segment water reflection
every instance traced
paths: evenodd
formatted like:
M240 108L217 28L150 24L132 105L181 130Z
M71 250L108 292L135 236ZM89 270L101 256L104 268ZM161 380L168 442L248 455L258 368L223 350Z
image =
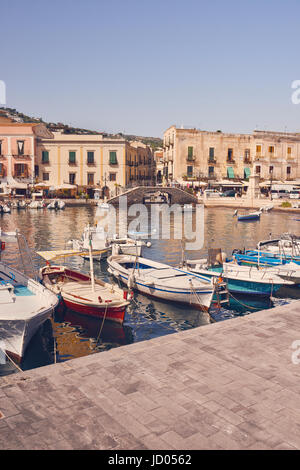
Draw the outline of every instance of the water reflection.
M281 294L284 298L275 298L274 302L241 298L230 298L230 307L218 309L214 305L208 314L193 309L148 298L139 294L135 294L133 303L128 307L123 326L105 323L99 337L101 321L93 318L84 317L69 310L58 310L53 320L46 322L39 333L33 339L28 349L22 364L22 369L28 369L57 361L62 361L131 343L188 329L241 315L248 315L255 311L286 303L295 298L299 298L299 289L286 289ZM249 224L237 222L232 209L216 208L205 210L204 219L205 231L204 246L198 251L190 251L185 254L187 258L205 258L209 248L222 248L229 256L234 248L242 249L254 247L258 241L269 238L270 232L274 236L284 232L298 233L299 222L292 215L273 212L262 214L260 221ZM84 227L87 223L94 224L97 219L96 208L88 205L82 207L67 208L63 211L35 210L14 211L10 214L0 215L0 227L5 231L12 231L17 228L25 235L32 250L37 251L56 249L64 249L68 240L81 237ZM171 230L171 239L151 239L151 248L144 248L143 256L175 266L180 263L182 256L182 245ZM64 263L84 272L89 272L89 263L78 257L63 259ZM112 280L107 271L106 261L94 264L95 276L106 281ZM8 244L4 255L9 262L15 262L15 246ZM0 365L0 375L16 372L12 365L8 364ZM37 269L45 262L35 254L33 260ZM124 214L120 214L116 221L124 226ZM140 230L145 230L146 222L142 217Z

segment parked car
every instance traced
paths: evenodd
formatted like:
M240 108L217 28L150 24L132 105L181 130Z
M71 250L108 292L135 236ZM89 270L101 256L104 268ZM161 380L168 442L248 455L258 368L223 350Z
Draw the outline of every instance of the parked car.
M228 191L224 191L221 195L223 197L235 197L236 193L236 191L234 190L226 190Z
M204 191L204 195L207 197L219 197L223 194L222 193L216 190L211 189L207 189Z

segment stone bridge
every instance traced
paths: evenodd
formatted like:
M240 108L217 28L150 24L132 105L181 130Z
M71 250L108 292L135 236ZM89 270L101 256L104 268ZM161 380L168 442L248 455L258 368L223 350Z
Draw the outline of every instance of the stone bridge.
M197 197L181 189L172 187L139 186L131 189L123 193L108 200L107 202L113 205L119 205L119 200L121 196L127 196L127 204L130 205L134 204L151 203L161 203L166 202L170 204L190 204L198 202Z

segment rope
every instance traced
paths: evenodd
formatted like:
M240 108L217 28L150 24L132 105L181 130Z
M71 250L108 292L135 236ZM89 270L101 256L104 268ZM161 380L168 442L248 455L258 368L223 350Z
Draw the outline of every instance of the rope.
M203 307L202 307L200 299L198 295L194 289L194 287L192 283L192 280L190 280L190 284L192 293L195 295L197 301L198 301L200 308L200 309L202 312L206 312L205 308Z
M12 363L20 372L24 373L24 371L13 361L5 350L3 350L3 351L6 356Z
M247 305L240 301L235 297L228 291L229 296L230 296L237 302L245 307L250 308L248 309L258 310L256 309L258 308Z
M96 342L96 346L98 343L99 339L101 335L104 324L105 319L107 314L108 306L109 305L107 302L106 307L104 315L101 326Z

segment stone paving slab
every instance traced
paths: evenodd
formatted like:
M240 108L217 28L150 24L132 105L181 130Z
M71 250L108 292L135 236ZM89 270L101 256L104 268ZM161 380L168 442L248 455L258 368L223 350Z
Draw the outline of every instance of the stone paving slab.
M300 449L300 364L292 362L292 354L300 359L292 345L295 340L300 340L300 300L288 305L166 336L109 350L88 356L0 378L0 449L63 449L150 450L235 449Z

